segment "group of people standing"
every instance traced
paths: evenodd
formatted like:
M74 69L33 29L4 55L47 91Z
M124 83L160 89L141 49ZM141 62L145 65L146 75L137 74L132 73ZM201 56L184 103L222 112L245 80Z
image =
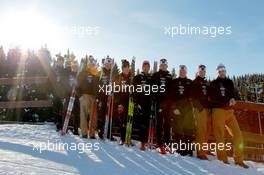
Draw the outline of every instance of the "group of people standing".
M234 114L233 106L236 104L235 98L235 91L233 83L227 76L226 72L226 68L223 64L219 64L216 69L218 74L217 78L210 82L206 80L206 65L199 65L196 78L193 80L187 78L187 68L184 64L179 66L179 76L174 79L168 70L168 63L166 59L161 59L159 65L159 70L154 73L150 74L150 61L144 61L142 65L142 72L134 76L131 70L131 64L126 60L122 60L122 69L119 75L113 76L112 71L114 62L110 57L104 58L102 68L99 72L96 60L90 55L86 65L77 75L77 70L70 74L76 80L76 84L71 86L76 88L76 92L78 99L75 105L79 103L78 108L80 114L72 114L80 117L80 122L76 127L74 132L86 138L94 139L97 132L100 139L104 139L105 116L109 107L108 100L109 94L99 91L99 87L112 84L127 85L143 86L147 85L154 86L163 87L161 90L147 94L144 92L124 92L122 91L113 93L114 99L114 116L117 120L119 128L120 140L121 145L125 143L126 127L130 97L133 96L134 110L140 111L133 114L139 115L135 121L140 130L139 134L141 145L140 149L143 150L148 146L149 126L150 116L153 116L153 105L155 108L155 140L157 148L162 155L171 152L166 145L170 143L182 143L189 144L194 142L202 145L208 141L211 130L217 143L225 143L225 131L227 126L232 133L233 139L233 150L235 163L240 166L247 168L249 167L243 162L243 138L238 123ZM217 150L217 158L228 165L227 153L225 149ZM208 160L207 155L210 150L199 149L197 152L197 158L204 160ZM176 150L181 156L192 155L194 149L188 149L184 150ZM65 80L59 78L58 84L62 87ZM89 125L91 116L94 116L93 125ZM96 104L96 111L93 110ZM111 139L111 135L106 136ZM79 133L76 131L79 127ZM56 74L60 77L60 73ZM92 128L87 127L92 126Z

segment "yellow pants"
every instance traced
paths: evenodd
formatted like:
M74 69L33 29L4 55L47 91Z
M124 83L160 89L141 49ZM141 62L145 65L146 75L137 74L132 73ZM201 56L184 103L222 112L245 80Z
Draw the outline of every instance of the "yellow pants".
M198 145L203 145L203 143L207 143L211 130L211 115L210 110L211 109L205 108L201 111L195 108L194 111L196 123L196 142L200 144ZM210 150L202 150L202 148L198 150L197 151L198 156L205 155L206 155L206 152Z
M81 133L84 137L84 135L89 135L89 137L93 137L97 122L97 114L95 110L94 116L93 127L91 129L91 133L88 133L88 127L87 122L88 116L91 117L92 113L93 104L95 101L95 97L91 95L85 94L79 98L80 104L80 125ZM90 125L91 120L89 118L89 127Z
M234 114L234 110L230 109L231 110L227 110L220 108L214 108L212 112L213 128L213 130L216 141L217 144L221 143L225 143L225 127L228 127L231 132L232 132L233 136L233 154L235 162L238 163L243 161L243 139L238 123ZM227 154L225 149L223 150L217 150L217 158L222 161L227 162Z

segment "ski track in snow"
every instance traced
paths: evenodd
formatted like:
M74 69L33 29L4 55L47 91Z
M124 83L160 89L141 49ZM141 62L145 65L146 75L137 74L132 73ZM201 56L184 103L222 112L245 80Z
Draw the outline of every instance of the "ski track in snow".
M133 147L119 146L116 142L82 139L77 136L70 134L61 137L55 130L55 126L51 124L39 125L27 125L5 124L0 126L0 175L24 175L29 174L34 175L38 174L61 175L75 175L79 174L86 175L102 175L106 174L111 175L169 175L253 175L264 175L264 164L256 163L249 161L245 162L251 167L248 170L235 166L233 160L230 158L231 165L225 165L212 156L209 157L210 161L201 161L194 157L183 157L177 154L162 155L153 150L149 150L143 151L139 150L139 144ZM41 153L33 149L34 146L47 143L48 139L50 143L84 144L89 143L94 144L99 142L100 150L85 150L83 154L73 150L43 150Z

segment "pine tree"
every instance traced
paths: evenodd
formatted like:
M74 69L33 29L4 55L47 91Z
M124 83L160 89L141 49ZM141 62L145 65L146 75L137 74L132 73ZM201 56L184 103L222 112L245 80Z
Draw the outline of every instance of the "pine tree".
M174 67L171 72L172 78L175 79L177 75L176 76L176 71Z

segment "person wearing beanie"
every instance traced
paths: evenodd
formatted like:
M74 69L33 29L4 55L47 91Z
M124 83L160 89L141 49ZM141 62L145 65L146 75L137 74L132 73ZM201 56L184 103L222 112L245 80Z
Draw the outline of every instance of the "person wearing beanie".
M179 77L173 80L172 81L169 90L168 95L170 99L171 103L171 110L170 116L172 120L172 131L173 135L172 140L174 142L179 143L181 142L187 144L185 145L192 143L193 139L194 131L194 121L192 109L192 105L190 100L191 86L192 81L191 80L187 78L187 67L184 65L180 65L179 68ZM192 156L192 151L194 151L190 148L191 149L181 150L175 150L183 156L189 155Z
M70 87L70 86L68 82L69 78L69 72L65 69L64 64L64 57L58 54L57 57L56 63L52 72L51 80L54 85L52 88L53 88L54 99L53 100L53 112L56 114L55 119L55 123L58 131L62 129L63 123L67 108L66 101L67 96L68 98L68 94Z
M203 150L202 147L203 143L207 143L208 139L208 133L210 133L211 127L211 112L209 102L209 83L206 79L206 66L204 65L199 65L198 69L197 76L193 81L192 83L191 96L192 102L194 109L194 113L196 121L196 141L200 146L197 151L197 157L202 160L208 160L206 153L209 150Z
M156 101L157 107L157 119L156 133L157 145L159 148L159 152L162 154L166 154L165 145L165 144L169 142L170 128L170 122L168 116L169 109L168 108L169 105L166 104L167 101L166 96L167 90L169 87L170 83L172 79L172 76L167 69L168 69L168 64L167 60L163 58L163 59L160 60L159 71L153 74L152 78L153 82L153 85L157 85L159 87L163 87L163 90L159 90L157 93L153 93L152 97L155 98L152 100Z
M107 111L107 107L108 93L107 95L105 91L104 93L103 91L98 93L98 105L97 109L98 113L98 135L100 139L104 139L103 136L104 134L105 118ZM102 62L103 66L101 71L99 74L99 85L100 87L104 87L108 86L111 82L110 81L110 77L111 71L113 64L113 59L108 56L102 60ZM108 135L107 138L109 138L110 139ZM114 77L111 78L114 79Z
M225 144L225 129L227 126L232 133L233 137L233 153L235 164L236 164L244 168L250 168L243 161L243 139L238 123L234 114L233 106L237 103L234 98L235 94L234 85L231 79L227 78L226 73L226 68L223 64L219 64L216 69L218 76L216 79L211 82L210 87L210 97L212 109L213 130L217 145L218 144ZM228 165L228 159L225 147L224 149L217 149L217 156L218 160L222 161Z
M134 97L134 102L137 109L138 110L141 112L137 113L140 116L137 116L138 121L135 123L138 123L140 130L140 135L139 133L141 144L141 148L139 148L143 151L145 150L145 146L147 142L148 136L148 127L150 114L151 104L151 93L147 94L147 92L143 90L144 91L140 92L135 92ZM152 84L152 78L149 72L150 70L150 65L149 61L145 60L142 65L142 71L140 74L136 75L134 79L134 83L135 87L140 86L144 89L145 86L151 86Z
M129 97L129 91L127 88L125 92L121 90L115 94L115 103L117 107L119 123L120 135L120 143L118 144L122 145L125 143L126 129L127 117L128 113ZM130 85L132 76L130 69L130 65L128 61L125 59L123 60L122 61L122 71L116 79L115 81L117 85L118 85L121 87L125 87Z
M97 119L97 114L95 111L94 116L94 123L93 128L89 129L92 132L88 133L87 134L88 128L88 126L87 121L91 122L90 118L92 114L92 107L98 92L98 84L97 67L96 60L92 57L94 56L89 56L87 66L79 75L77 81L77 94L80 98L79 97L80 105L80 122L81 136L85 138L95 139L95 134L94 132L96 127Z

